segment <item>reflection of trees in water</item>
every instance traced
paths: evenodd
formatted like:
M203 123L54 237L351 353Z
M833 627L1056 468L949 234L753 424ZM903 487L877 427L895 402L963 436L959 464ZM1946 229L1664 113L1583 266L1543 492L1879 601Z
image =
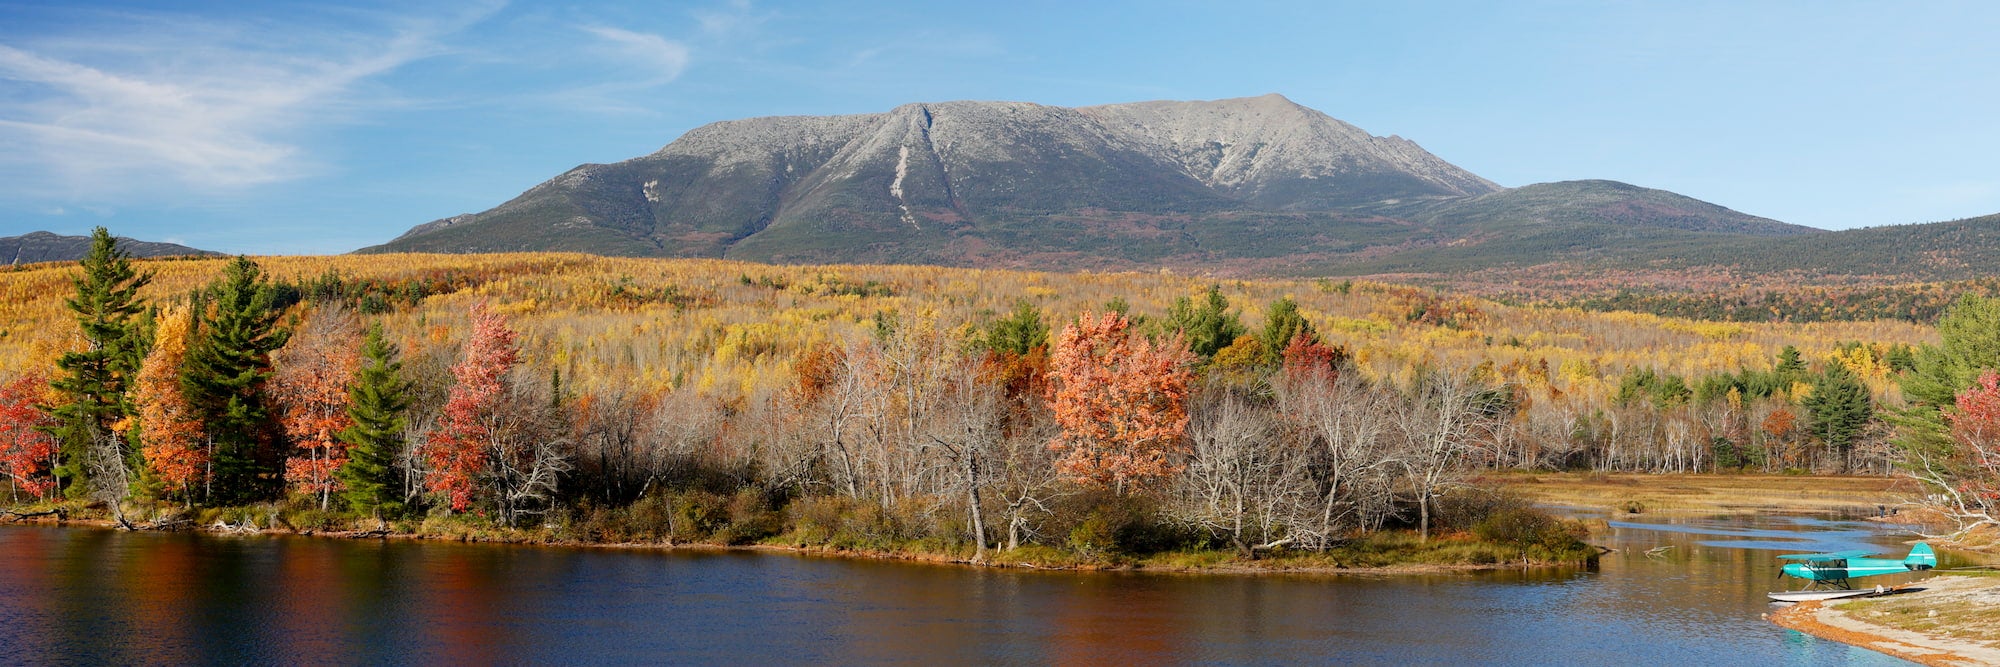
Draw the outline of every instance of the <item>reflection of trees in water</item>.
M1177 627L1176 620L1183 621L1194 616L1175 606L1187 596L1164 595L1160 585L1169 582L1114 576L1087 576L1071 589L1071 599L1053 607L1054 616L1049 635L1050 659L1059 664L1157 664L1186 659L1189 647L1181 642L1192 634L1192 628Z
M502 594L512 587L501 584L495 575L497 554L490 550L440 548L420 550L422 589L421 601L404 622L415 623L425 628L423 635L432 644L425 647L425 653L451 664L496 664L509 657L508 648L514 643L500 621L509 601Z
M285 539L277 545L276 567L279 584L271 621L281 642L290 649L288 659L317 663L335 662L346 655L348 630L342 622L342 612L348 603L344 594L346 586L338 566L340 555L332 544L317 540Z
M203 545L185 536L173 536L154 539L136 536L112 536L113 540L144 543L143 556L133 557L130 547L120 550L121 557L109 560L103 564L116 569L121 592L130 602L123 607L131 614L137 635L145 637L144 660L164 664L190 664L203 661L199 649L201 628L199 617L188 613L188 604L205 593L189 585L188 574L197 569ZM110 645L103 637L97 642Z
M419 662L423 663L711 661L739 658L746 664L812 660L858 664L1264 662L1538 662L1569 654L1586 663L1640 655L1702 664L1835 655L1817 639L1789 648L1763 620L1763 593L1780 587L1772 550L1701 545L1705 541L1777 543L1811 535L1798 551L1888 542L1854 524L1750 518L1685 519L1655 528L1620 526L1599 531L1599 541L1621 550L1605 557L1597 573L1550 569L1413 576L1188 576L986 570L744 554L650 554L502 546L116 533L99 530L0 528L0 663L12 656L53 656L86 664L177 663ZM1663 544L1674 547L1655 559L1644 551Z
M58 583L56 566L68 559L48 555L63 553L53 543L69 538L68 531L23 528L7 530L0 534L0 601L0 618L13 625L28 625L40 619L53 619L57 614L74 611L58 607L63 602L53 593ZM56 650L61 638L40 632L22 632L31 628L18 628L6 633L9 652L22 656L49 654Z

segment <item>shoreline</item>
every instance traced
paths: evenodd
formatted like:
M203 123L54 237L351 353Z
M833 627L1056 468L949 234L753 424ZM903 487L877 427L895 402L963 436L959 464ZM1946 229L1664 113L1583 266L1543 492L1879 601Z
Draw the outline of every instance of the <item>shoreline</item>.
M1952 637L1950 631L1930 632L1880 623L1858 617L1866 613L1877 618L1891 612L1869 611L1869 603L1895 602L1900 606L1948 603L1962 609L1970 599L1984 601L1986 612L2000 612L2000 578L1945 574L1897 587L1908 592L1882 598L1803 602L1768 614L1767 618L1776 625L1825 639L1878 652L1933 667L2000 664L2000 641L1971 637ZM1936 618L1934 608L1926 618Z
M1005 559L1006 551L992 549L994 556L982 561L954 554L845 548L821 545L753 544L722 544L702 542L600 542L542 539L526 535L495 539L457 535L363 530L330 531L298 530L277 527L251 529L210 525L189 525L181 528L128 530L141 533L198 533L213 537L298 537L349 540L387 540L542 547L593 550L638 550L663 552L760 553L971 568L1090 573L1130 573L1238 576L1271 575L1327 576L1332 575L1381 576L1470 573L1510 570L1589 567L1585 562L1504 562L1473 564L1414 563L1380 566L1301 565L1283 557L1267 560L1241 561L1232 554L1224 561L1202 566L1170 565L1140 562L1088 563L1041 563ZM31 519L0 521L0 526L33 526L94 529L114 531L126 530L110 519L36 517Z

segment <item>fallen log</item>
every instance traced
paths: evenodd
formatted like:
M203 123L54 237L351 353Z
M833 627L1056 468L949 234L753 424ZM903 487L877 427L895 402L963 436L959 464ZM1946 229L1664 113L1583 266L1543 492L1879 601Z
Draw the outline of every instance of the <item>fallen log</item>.
M67 511L61 507L48 510L33 512L22 512L10 509L0 509L0 516L8 517L11 521L17 521L48 516L53 516L60 520L67 520Z

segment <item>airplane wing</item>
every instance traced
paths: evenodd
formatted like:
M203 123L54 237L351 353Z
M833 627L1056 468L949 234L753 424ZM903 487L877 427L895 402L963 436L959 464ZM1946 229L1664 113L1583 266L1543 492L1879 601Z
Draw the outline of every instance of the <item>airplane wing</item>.
M1820 562L1864 558L1879 553L1875 551L1859 550L1837 552L1800 554L1789 554L1776 556L1780 559L1795 560L1810 562Z

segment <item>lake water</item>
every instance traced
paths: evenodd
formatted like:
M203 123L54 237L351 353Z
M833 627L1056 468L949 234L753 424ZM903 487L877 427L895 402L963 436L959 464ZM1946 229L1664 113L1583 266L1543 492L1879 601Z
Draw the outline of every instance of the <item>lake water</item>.
M1184 575L999 570L754 553L674 552L181 534L129 534L91 528L0 527L0 663L366 663L676 663L1163 664L1531 664L1876 665L1909 663L1776 627L1763 620L1765 591L1779 589L1774 552L1880 547L1899 554L1907 548L1869 523L1771 517L1614 521L1592 541L1617 548L1596 571L1550 569L1428 576Z

